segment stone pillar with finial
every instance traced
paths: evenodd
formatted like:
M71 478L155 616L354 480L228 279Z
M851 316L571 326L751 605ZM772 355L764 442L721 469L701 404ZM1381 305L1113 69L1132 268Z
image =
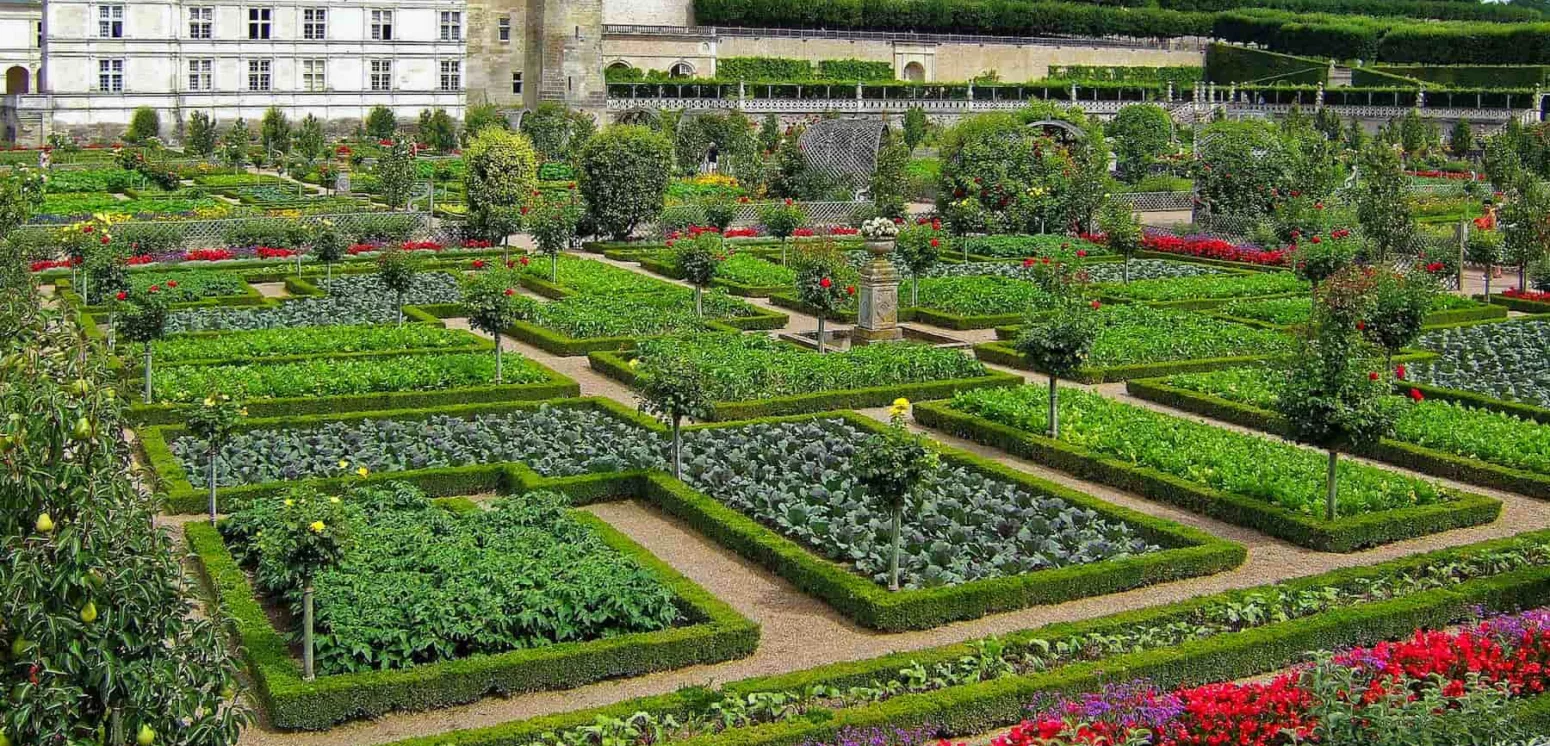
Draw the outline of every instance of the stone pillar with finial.
M889 258L895 247L898 226L888 218L878 217L866 221L861 228L861 235L872 258L860 269L860 281L857 322L851 334L851 345L862 345L877 342L896 341L902 339L902 331L898 325L898 292L900 274Z

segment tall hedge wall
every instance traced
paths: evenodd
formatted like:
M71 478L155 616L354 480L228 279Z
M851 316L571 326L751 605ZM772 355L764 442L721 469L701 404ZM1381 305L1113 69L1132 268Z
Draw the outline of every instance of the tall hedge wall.
M1443 66L1408 65L1381 65L1372 67L1370 71L1395 75L1448 87L1463 88L1505 88L1530 89L1545 82L1550 76L1550 65L1465 65Z
M1263 50L1219 43L1214 43L1207 49L1205 73L1207 80L1220 84L1254 82L1268 84L1277 83L1315 85L1328 82L1328 64L1320 60L1276 53Z

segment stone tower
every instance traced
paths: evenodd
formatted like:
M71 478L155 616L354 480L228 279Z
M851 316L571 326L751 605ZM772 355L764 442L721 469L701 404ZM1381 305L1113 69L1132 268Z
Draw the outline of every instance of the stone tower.
M508 110L531 109L548 100L600 114L606 103L602 46L603 11L602 0L468 0L470 32L467 39L468 101L470 105L489 103Z

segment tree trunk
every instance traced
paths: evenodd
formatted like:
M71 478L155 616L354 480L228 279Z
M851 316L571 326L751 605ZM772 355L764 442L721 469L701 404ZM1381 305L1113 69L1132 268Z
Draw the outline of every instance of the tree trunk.
M331 282L332 266L332 262L328 262L326 265L326 272L325 289Z
M787 238L783 237L781 240L781 264L784 266L789 266L787 254Z
M1526 282L1526 272L1527 262L1523 262L1518 265L1518 290L1521 292L1527 292L1528 290ZM1489 297L1485 300L1489 303Z
M913 275L912 279L911 300L911 308L917 308L919 304L918 300L919 280L918 275Z
M1130 278L1130 264L1131 258L1128 254L1124 257L1122 269L1122 277L1123 283L1128 285Z
M825 319L821 311L817 318L817 352L822 355L825 350Z
M495 340L495 354L496 364L495 381L497 385L503 383L503 358L499 334L497 332Z
M152 364L153 364L151 343L148 341L144 343L144 378L143 401L146 405L152 403Z
M697 285L694 287L694 297L695 311L697 316L702 317L704 316L702 298L703 300L703 288Z
M1051 374L1049 377L1049 433L1051 438L1058 438L1059 432L1059 424L1058 403L1057 376Z
M402 326L404 322L403 303L403 294L400 292L396 294L397 322L399 326Z
M558 252L551 254L551 282L557 284L557 276Z
M1338 451L1332 448L1328 452L1328 460L1326 482L1327 493L1326 516L1327 520L1335 520L1337 513L1337 473Z
M107 345L110 352L115 349L116 336L115 311L110 307L108 318L108 329L106 337Z
M304 586L303 593L303 669L304 679L311 681L315 678L314 663L314 619L313 586L309 580Z
M673 474L675 478L681 479L681 457L682 453L681 440L681 416L676 414L673 418L672 430L673 444L672 448L673 468Z
M212 528L216 524L217 506L216 463L218 449L213 439L209 449L208 478L209 506L209 517Z
M897 592L900 588L899 579L899 559L900 555L902 514L903 510L902 505L894 509L891 522L891 551L889 573L889 590Z
M1485 297L1488 301L1491 295L1491 285L1492 265L1488 263L1485 265L1485 269L1483 277L1484 281L1484 291Z

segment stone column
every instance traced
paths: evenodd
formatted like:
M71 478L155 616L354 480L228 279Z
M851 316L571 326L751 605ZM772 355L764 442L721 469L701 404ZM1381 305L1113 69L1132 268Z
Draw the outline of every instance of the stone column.
M861 345L877 342L902 340L902 331L898 326L898 289L900 278L899 273L888 258L894 247L894 240L885 241L867 242L866 246L872 255L872 260L861 269L857 323L851 334L851 345Z

